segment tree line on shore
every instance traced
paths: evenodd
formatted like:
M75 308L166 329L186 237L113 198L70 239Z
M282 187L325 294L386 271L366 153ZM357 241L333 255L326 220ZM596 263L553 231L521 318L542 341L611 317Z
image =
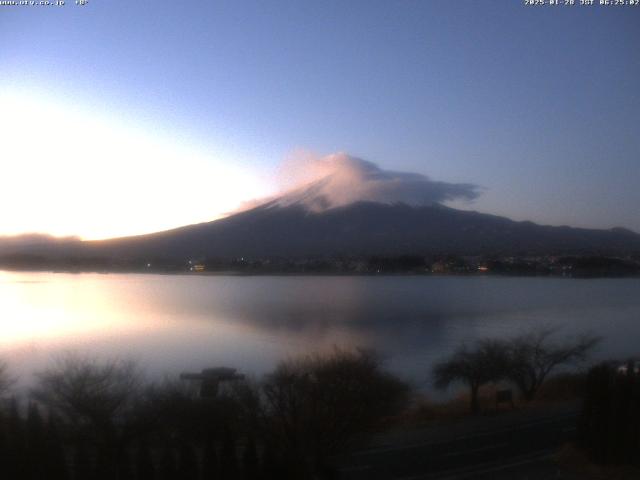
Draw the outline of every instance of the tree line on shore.
M537 255L500 253L485 255L463 256L443 253L424 255L407 254L403 255L329 255L302 257L181 258L154 256L143 256L136 258L117 258L93 256L52 256L22 253L10 254L0 254L0 267L18 270L90 271L155 272L171 273L190 272L261 274L285 273L292 274L354 274L358 275L379 274L486 274L547 276L551 275L584 277L597 276L637 276L640 272L640 259L637 254L620 257L586 254L564 255Z

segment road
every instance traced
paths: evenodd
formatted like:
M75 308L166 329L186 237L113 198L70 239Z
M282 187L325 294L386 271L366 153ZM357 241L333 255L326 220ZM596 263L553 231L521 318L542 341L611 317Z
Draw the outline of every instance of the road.
M537 415L533 418L519 418L516 414L510 421L502 419L484 422L484 426L453 436L436 432L437 439L425 429L424 439L414 438L410 441L379 446L362 451L339 460L341 477L348 480L409 480L500 479L510 480L572 478L559 471L550 458L560 445L574 437L577 418L577 411L571 408L562 412L549 415Z

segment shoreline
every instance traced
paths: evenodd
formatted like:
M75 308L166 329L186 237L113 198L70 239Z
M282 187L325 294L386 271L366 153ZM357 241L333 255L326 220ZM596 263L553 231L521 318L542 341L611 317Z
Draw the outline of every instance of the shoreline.
M441 278L450 277L483 278L495 277L510 278L553 278L576 279L627 279L640 278L640 272L622 274L618 273L601 273L595 272L573 273L530 273L482 272L478 273L472 272L368 272L334 271L320 272L298 271L256 271L228 270L197 272L182 270L140 269L61 269L44 267L40 268L13 268L0 265L0 272L15 273L54 273L77 274L100 274L104 275L115 274L167 275L203 277L217 276L257 277L261 276L270 277L424 277Z

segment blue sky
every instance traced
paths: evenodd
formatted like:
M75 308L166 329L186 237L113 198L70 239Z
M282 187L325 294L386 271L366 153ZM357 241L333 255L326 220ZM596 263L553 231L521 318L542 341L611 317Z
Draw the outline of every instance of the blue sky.
M453 205L543 223L601 227L625 226L640 231L640 7L525 7L520 0L490 1L159 1L90 0L86 6L42 7L30 6L0 7L0 136L0 159L12 186L0 199L15 204L11 218L0 224L0 232L43 231L94 238L154 230L217 217L244 199L271 194L277 187L274 178L283 159L300 149L322 155L344 150L388 169L424 173L436 180L479 184L486 190L476 202ZM36 184L25 190L27 176Z

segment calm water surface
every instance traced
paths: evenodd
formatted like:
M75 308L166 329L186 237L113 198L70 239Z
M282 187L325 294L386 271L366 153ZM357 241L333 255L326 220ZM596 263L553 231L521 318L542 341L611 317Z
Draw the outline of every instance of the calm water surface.
M36 370L46 367L56 355L69 350L101 357L134 357L154 376L220 365L233 366L255 376L270 370L280 359L299 354L352 346L373 347L385 356L388 367L427 390L429 366L461 342L487 336L508 336L538 325L560 327L560 337L592 332L606 337L595 356L601 358L640 355L640 279L592 279L477 277L386 277L214 276L121 274L0 273L0 356L8 360L15 375L26 385Z

